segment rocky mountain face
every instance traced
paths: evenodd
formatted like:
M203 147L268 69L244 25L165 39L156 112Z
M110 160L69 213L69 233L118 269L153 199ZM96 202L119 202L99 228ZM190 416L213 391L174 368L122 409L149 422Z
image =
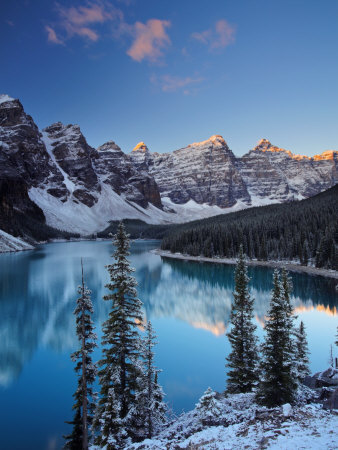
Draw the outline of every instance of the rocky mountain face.
M338 181L338 152L331 151L323 153L312 158L293 154L289 151L273 146L268 140L262 139L255 148L238 160L238 167L242 175L244 181L250 192L251 197L264 198L280 202L309 197L314 195L335 185Z
M291 152L274 146L265 139L241 158L236 158L221 135L215 135L206 140L169 153L151 153L144 142L140 142L131 153L125 154L115 142L110 141L95 149L88 144L78 125L67 125L57 122L40 131L30 116L26 114L19 100L1 94L0 99L0 229L17 236L21 234L16 219L18 214L59 229L86 234L95 232L106 227L111 219L133 218L152 223L181 222L262 204L287 201L309 197L329 188L338 182L338 151L328 151L312 158L292 154Z
M153 175L159 187L162 197L168 197L174 204L183 204L193 199L198 204L205 203L223 208L233 207L236 203L241 203L247 206L295 200L312 196L335 185L338 181L338 151L328 151L312 158L293 154L289 151L273 146L267 139L262 139L255 148L242 157L236 158L222 137L215 135L205 141L193 144L171 153L150 153L144 143L139 144L130 155L135 165L147 171Z
M250 199L246 186L236 165L236 158L224 140L222 136L215 135L203 142L195 143L171 153L160 154L156 153L151 154L146 146L142 143L135 148L130 156L136 166L147 170L155 179L163 197L169 197L173 203L182 204L192 200L199 204L205 203L223 208L232 207L238 200L249 203Z

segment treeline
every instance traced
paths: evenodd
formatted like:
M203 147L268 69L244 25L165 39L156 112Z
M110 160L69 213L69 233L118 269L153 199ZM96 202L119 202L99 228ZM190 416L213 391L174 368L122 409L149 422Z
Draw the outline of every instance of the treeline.
M167 234L170 229L174 229L176 225L160 224L161 225L147 224L141 220L133 219L124 219L123 221L126 231L129 235L131 239L161 239ZM110 235L116 233L119 225L119 221L111 221L108 227L102 231L97 233L97 238L109 238Z
M305 265L313 264L320 268L338 269L338 184L332 188L316 196L302 201L283 204L252 208L238 212L189 223L179 227L174 231L170 230L169 234L163 238L161 249L184 253L194 256L202 255L208 257L225 257L232 258L237 257L241 243L247 256L252 259L267 260L296 260Z

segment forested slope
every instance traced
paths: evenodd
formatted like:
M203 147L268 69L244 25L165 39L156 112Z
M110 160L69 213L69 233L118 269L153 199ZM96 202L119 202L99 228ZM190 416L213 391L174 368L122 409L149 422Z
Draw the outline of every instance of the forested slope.
M317 267L323 267L338 270L338 184L332 188L311 198L297 202L253 208L230 214L193 222L183 225L171 230L162 242L162 249L174 252L180 252L195 256L202 255L209 257L217 256L233 258L237 255L240 244L244 245L244 250L248 257L263 260L299 260L303 265L313 264Z

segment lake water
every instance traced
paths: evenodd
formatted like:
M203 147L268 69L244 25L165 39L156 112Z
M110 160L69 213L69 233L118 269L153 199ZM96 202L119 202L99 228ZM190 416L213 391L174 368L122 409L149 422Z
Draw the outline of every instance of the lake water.
M83 257L86 283L91 290L95 310L94 319L98 333L101 337L101 326L109 310L109 304L102 300L108 276L105 266L111 262L112 246L110 242L90 242L55 243L41 246L34 251L0 255L0 448L6 450L46 449L51 450L61 448L63 444L62 435L69 432L70 426L63 422L72 418L72 396L77 382L69 355L77 347L73 311L81 278L80 259ZM228 325L232 298L234 266L229 266L164 259L148 251L159 246L155 241L137 241L132 244L131 265L136 268L139 296L144 304L144 313L152 322L158 336L156 351L156 365L163 370L160 381L167 395L166 400L176 413L191 409L208 386L221 392L225 386L225 358L229 351L229 343L224 335ZM293 273L293 300L299 320L303 320L307 328L312 371L318 371L328 366L330 346L334 341L338 319L337 313L338 301L333 280ZM272 269L251 267L248 272L252 278L251 285L255 300L255 316L258 336L263 337L262 326L267 309L272 285Z

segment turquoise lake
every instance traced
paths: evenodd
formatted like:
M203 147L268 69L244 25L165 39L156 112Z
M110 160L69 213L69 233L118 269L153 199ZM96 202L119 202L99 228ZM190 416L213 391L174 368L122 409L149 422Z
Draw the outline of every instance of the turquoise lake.
M101 325L109 312L109 303L102 300L108 275L105 265L111 263L112 245L109 241L43 244L33 251L0 255L0 448L6 450L50 450L62 448L63 442L62 435L69 432L70 426L63 422L72 418L72 396L77 382L69 354L77 348L73 312L81 277L80 259L83 258L86 283L91 290L95 310L94 319L97 334L101 337ZM156 351L156 365L163 370L159 379L166 393L166 400L176 413L191 409L208 386L221 392L225 387L225 359L230 349L225 333L228 325L232 298L234 266L165 259L149 252L160 244L155 241L136 241L132 244L130 260L136 271L139 297L143 301L145 317L151 320L158 336ZM293 284L293 301L299 321L303 320L307 329L312 372L324 369L328 366L330 345L334 343L338 322L336 281L319 277L291 273ZM264 336L262 327L269 302L273 270L252 266L249 270L252 294L255 298L255 318L258 337ZM97 350L94 358L101 356Z

